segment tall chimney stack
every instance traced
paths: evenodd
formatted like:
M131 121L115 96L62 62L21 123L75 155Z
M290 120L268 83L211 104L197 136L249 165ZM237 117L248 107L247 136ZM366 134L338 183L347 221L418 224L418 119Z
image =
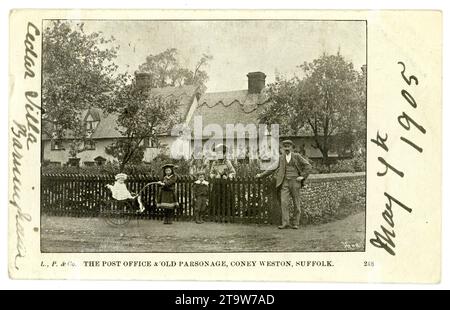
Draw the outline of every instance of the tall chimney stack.
M136 71L135 74L135 84L137 89L151 88L151 77L150 73L144 72L140 72Z
M248 80L248 93L251 94L260 94L262 90L265 86L265 81L266 75L262 72L251 72L247 74Z

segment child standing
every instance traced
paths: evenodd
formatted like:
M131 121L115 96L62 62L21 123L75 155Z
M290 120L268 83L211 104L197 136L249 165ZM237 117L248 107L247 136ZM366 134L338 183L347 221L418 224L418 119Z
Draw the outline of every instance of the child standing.
M175 189L175 185L178 177L174 173L174 164L167 164L162 167L163 171L163 176L161 180L158 184L161 185L161 188L158 200L158 206L164 209L164 224L172 224L174 216L175 209L178 205L177 197Z
M194 205L195 219L197 224L202 224L204 221L204 215L208 203L209 193L209 183L205 179L205 171L198 171L197 175L198 177L197 181L195 181L193 185L194 201Z

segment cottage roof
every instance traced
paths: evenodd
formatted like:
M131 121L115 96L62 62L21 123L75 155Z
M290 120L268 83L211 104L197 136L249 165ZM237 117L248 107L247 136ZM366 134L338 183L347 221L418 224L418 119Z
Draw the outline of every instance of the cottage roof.
M152 94L159 95L166 99L170 99L177 100L179 104L179 113L184 120L190 108L192 103L195 96L199 95L199 87L194 85L184 85L182 86L175 87L153 88L151 91Z
M212 124L218 124L225 129L226 124L259 124L258 116L269 103L265 89L259 94L249 94L248 90L228 91L224 92L206 93L199 99L198 104L189 123L189 127L193 128L193 124L195 116L202 116L202 121L203 127ZM312 136L313 134L307 125L305 126L296 133L296 136Z
M200 97L198 104L189 123L189 127L193 127L193 121L196 116L202 116L203 127L211 124L220 124L224 129L226 124L258 124L258 112L261 111L266 100L264 94L249 94L247 90L240 90L238 91L234 91L207 93Z
M93 133L91 134L90 138L94 139L117 138L122 137L118 129L117 120L118 115L113 113L109 115L98 108L91 108L82 112L81 116L83 120L90 114L94 120L99 120L99 122ZM179 104L179 112L182 118L185 119L193 101L194 97L198 95L198 86L188 85L173 87L155 88L151 90L152 94L161 96L165 99L177 100ZM72 136L71 132L66 132L66 138L70 139ZM43 133L42 139L47 141L50 137L44 134ZM49 124L45 125L42 126L49 126Z
M118 115L116 114L111 114L101 113L103 114L101 119L99 123L94 131L91 135L90 138L94 139L111 138L117 138L122 137L118 129L117 120Z
M90 115L94 121L100 121L102 117L102 110L98 108L90 108L90 109L83 111L82 116L83 119L86 120L86 118Z

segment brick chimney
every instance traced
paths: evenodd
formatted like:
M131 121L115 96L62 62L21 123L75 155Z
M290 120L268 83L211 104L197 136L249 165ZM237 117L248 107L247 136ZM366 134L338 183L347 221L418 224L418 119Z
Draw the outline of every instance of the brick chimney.
M151 86L151 77L150 73L144 72L140 72L136 71L135 74L135 82L136 88L141 89L146 88L150 88Z
M265 81L266 75L262 72L251 72L247 74L248 80L248 93L251 94L259 94L265 86Z

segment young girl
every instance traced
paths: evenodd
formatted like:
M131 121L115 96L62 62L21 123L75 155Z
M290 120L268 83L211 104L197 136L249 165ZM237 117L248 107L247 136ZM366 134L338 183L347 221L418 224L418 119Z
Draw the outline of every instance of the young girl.
M158 184L161 185L161 188L158 200L158 206L164 209L164 224L172 224L174 216L174 210L178 205L177 196L175 190L175 185L178 177L174 173L174 164L167 164L162 167L163 171L163 176L161 180Z

